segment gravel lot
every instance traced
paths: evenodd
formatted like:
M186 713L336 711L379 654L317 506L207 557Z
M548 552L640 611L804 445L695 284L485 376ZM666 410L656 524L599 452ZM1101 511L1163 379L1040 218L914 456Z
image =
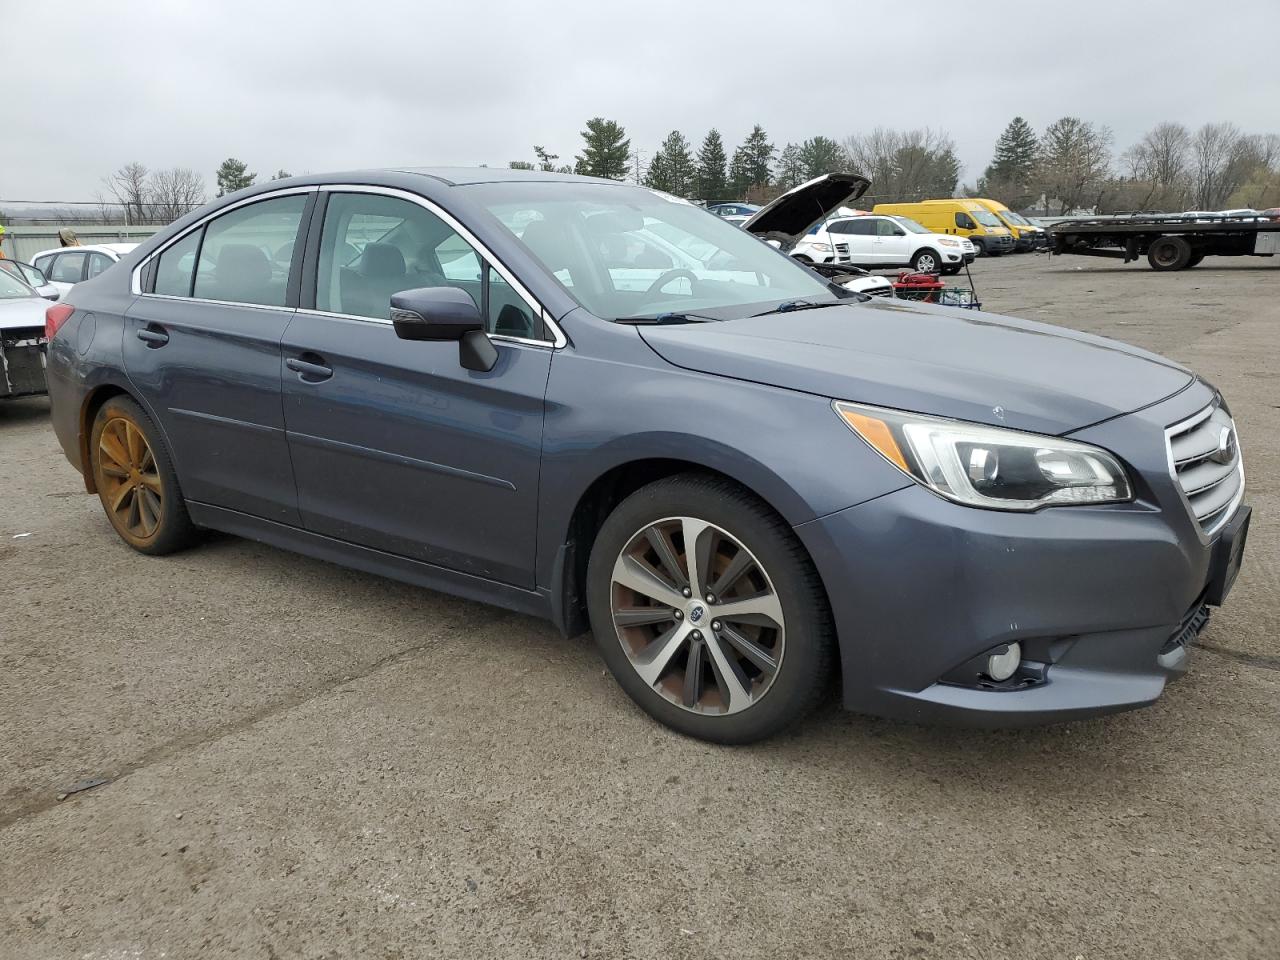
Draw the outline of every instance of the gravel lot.
M1280 268L1269 261L1215 259L1176 275L1094 260L1026 255L979 262L973 273L986 308L1122 338L1192 365L1226 392L1241 429L1255 516L1244 570L1227 607L1215 614L1188 675L1153 709L1097 721L1007 734L926 729L824 709L794 734L751 748L723 749L680 738L647 720L606 676L586 637L564 640L547 624L225 537L166 560L135 555L117 539L56 446L43 400L0 404L0 959L575 957L1267 958L1280 957L1280 484ZM99 776L111 782L58 802L67 785Z

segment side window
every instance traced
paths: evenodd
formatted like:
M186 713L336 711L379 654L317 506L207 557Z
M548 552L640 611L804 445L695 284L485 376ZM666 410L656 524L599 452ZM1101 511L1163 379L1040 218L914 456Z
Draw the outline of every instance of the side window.
M541 336L540 326L524 301L466 240L430 210L404 199L373 194L333 193L328 200L322 229L316 281L316 310L382 320L389 318L391 295L414 287L453 286L466 292L485 316L487 332L530 338Z
M957 212L954 218L956 227L964 229L973 229L975 225L974 221L965 212Z
M153 292L160 295L184 297L190 297L196 256L203 229L197 229L162 252L158 260Z
M33 266L40 271L47 277L56 255L47 255L38 258L33 262Z
M85 257L84 252L72 253L63 252L57 255L50 274L51 279L59 282L76 283L80 282L83 276Z
M109 257L99 252L93 252L89 254L86 279L93 278L100 274L108 268L115 262Z
M846 234L850 232L849 227L849 223L846 221L838 221L827 225L827 231L831 234Z
M876 222L877 235L885 237L899 236L903 234L903 230L892 221L887 219L878 219Z
M869 220L863 219L861 220L853 220L848 222L849 229L849 233L854 235L867 236L873 235L875 231L874 223Z
M204 239L195 275L194 294L196 298L272 306L283 306L299 227L307 199L305 195L291 195L254 203L232 211L210 222L204 230Z

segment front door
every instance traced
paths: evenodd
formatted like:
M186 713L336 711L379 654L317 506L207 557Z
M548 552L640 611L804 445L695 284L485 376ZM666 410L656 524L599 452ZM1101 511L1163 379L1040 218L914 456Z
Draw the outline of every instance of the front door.
M374 192L334 192L328 196L315 261L314 310L300 310L284 334L284 415L304 527L327 536L517 586L532 588L544 403L552 349L542 337L540 314L454 229L425 203ZM447 284L469 292L487 321L500 357L491 372L476 372L460 366L458 343L400 341L389 321L389 297L400 290Z
M297 497L282 416L280 340L294 312L288 292L296 241L311 193L294 193L237 207L187 234L160 254L148 287L127 311L123 347L125 369L163 426L186 498L284 523L298 525Z
M875 218L877 262L889 266L903 266L909 264L911 256L910 245L904 228L888 218Z

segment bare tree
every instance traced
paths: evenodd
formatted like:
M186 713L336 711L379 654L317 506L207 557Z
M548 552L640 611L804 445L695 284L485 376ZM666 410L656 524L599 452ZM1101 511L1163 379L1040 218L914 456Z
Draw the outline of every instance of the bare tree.
M134 161L124 165L103 181L108 192L122 209L128 222L142 222L147 218L148 168L140 162Z
M1172 122L1162 122L1146 133L1141 139L1122 154L1121 158L1128 176L1129 194L1133 199L1135 209L1152 209L1178 210L1185 207L1190 187L1191 134L1183 124Z
M205 202L206 188L202 177L188 167L153 171L147 182L147 196L149 215L157 222L168 223L179 218Z
M1208 123L1197 130L1192 139L1193 175L1193 198L1195 206L1202 210L1212 210L1223 206L1230 195L1239 184L1230 181L1238 176L1245 146L1241 132L1232 123Z
M1111 144L1114 136L1109 128L1069 116L1057 120L1047 128L1040 140L1041 148L1039 180L1046 199L1046 207L1055 200L1061 214L1068 213L1090 201L1096 206L1101 202L1107 187L1111 164Z
M925 128L902 131L877 126L871 133L847 136L842 143L851 168L872 180L871 199L911 201L932 197L949 197L954 193L959 177L959 164L954 151L954 142L947 132Z

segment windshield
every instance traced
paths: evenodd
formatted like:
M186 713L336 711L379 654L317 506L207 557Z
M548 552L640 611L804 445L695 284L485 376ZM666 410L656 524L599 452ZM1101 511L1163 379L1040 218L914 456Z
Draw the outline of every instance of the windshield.
M892 218L894 220L911 233L926 234L931 232L915 221L909 218L899 216Z
M21 281L15 278L5 271L0 271L0 299L16 299L38 297L34 290Z
M997 227L1003 226L999 219L993 214L987 211L976 211L971 214L978 222L986 226Z
M607 319L653 317L665 314L711 314L710 319L727 319L751 314L781 302L803 300L813 303L831 303L841 299L825 282L753 235L684 200L643 188L585 183L521 182L481 184L466 188L504 226L511 231L573 297L594 315Z

